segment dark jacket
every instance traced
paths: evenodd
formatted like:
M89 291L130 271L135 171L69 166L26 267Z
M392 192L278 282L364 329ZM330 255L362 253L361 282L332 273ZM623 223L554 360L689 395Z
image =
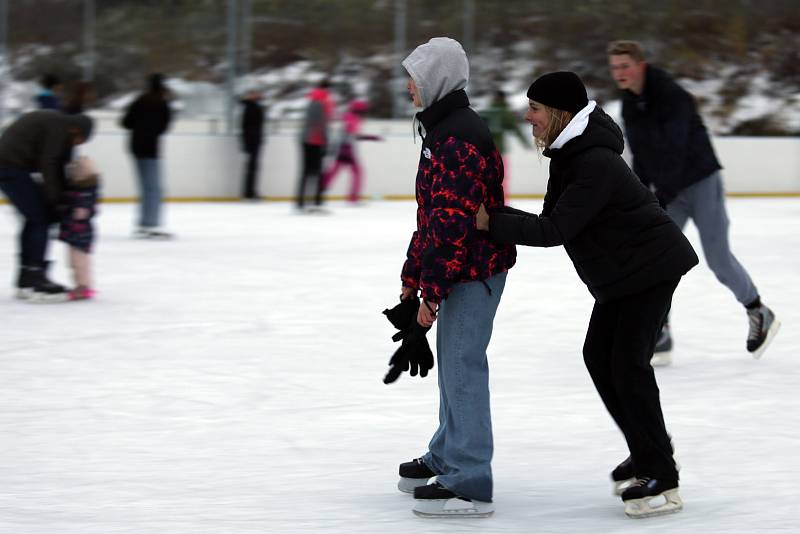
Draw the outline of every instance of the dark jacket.
M653 194L645 187L622 159L623 141L619 127L598 107L591 113L586 130L557 150L545 150L544 154L551 158L549 179L542 214L538 215L510 209L490 212L490 231L492 239L502 242L545 247L563 245L573 263L578 274L598 303L629 295L635 294L666 280L677 279L699 262L697 256L686 238L661 207Z
M469 106L469 101L464 90L457 90L436 102L416 115L426 132L422 147L416 180L417 218L417 230L413 233L401 275L403 286L421 289L422 296L429 301L438 302L445 299L454 285L461 282L486 279L511 268L515 264L516 252L514 245L499 245L491 242L487 233L476 230L475 216L482 202L491 210L503 206L503 170L501 156L495 147L486 124Z
M42 176L47 200L51 207L59 204L65 183L64 168L71 158L74 137L70 130L78 129L87 141L92 134L92 120L84 115L66 115L58 111L50 110L40 110L24 114L8 126L0 136L0 167L21 169L31 172L40 172Z
M159 157L158 138L167 131L171 118L171 112L166 99L156 93L145 93L138 97L128 108L122 120L122 126L131 131L130 142L130 150L136 158L149 159L155 159Z
M626 134L633 156L633 169L645 184L654 186L656 194L665 207L675 198L681 190L707 177L721 168L713 149L707 130L698 112L692 95L682 88L663 70L647 65L642 95L636 95L630 91L623 91L622 112Z
M263 141L264 111L263 106L254 100L249 99L240 100L244 107L241 126L241 139L243 151L250 153L258 151Z

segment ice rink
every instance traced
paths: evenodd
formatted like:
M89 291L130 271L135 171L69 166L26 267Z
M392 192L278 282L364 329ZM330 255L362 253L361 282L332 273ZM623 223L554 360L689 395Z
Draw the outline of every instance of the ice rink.
M397 464L421 455L436 425L438 398L435 376L402 379L387 387L381 380L395 345L389 340L394 330L381 313L399 294L399 273L416 217L413 202L374 202L358 208L332 202L329 215L298 215L285 203L168 204L166 220L179 237L171 243L131 240L134 204L103 204L95 260L98 295L95 301L49 305L28 304L13 299L17 223L9 205L0 206L0 358L0 530L1 534L436 533L743 533L800 532L797 508L800 497L800 333L800 199L728 199L733 249L784 326L760 362L746 354L747 318L742 308L702 262L680 284L673 304L674 365L657 370L666 418L681 466L683 512L639 521L626 518L620 498L612 496L607 473L627 455L623 439L606 413L582 363L581 346L593 301L562 249L519 248L519 261L509 276L490 345L496 514L490 519L429 520L411 514L412 498L397 491ZM51 247L56 281L69 281L61 243ZM538 212L540 201L516 201L514 206ZM687 233L700 254L696 231L689 225Z

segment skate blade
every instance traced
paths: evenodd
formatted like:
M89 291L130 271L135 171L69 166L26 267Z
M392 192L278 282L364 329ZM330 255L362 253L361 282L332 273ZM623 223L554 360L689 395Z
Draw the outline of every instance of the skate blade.
M494 507L493 503L478 501L468 501L458 498L450 498L452 499L432 500L417 500L415 505L412 510L415 515L426 518L483 518L490 517L494 512Z
M635 477L624 480L620 481L612 481L614 486L612 491L614 496L619 496L637 480Z
M671 364L672 360L671 351L665 351L663 352L658 352L654 353L651 359L651 366L656 367L663 366L667 366Z
M32 288L19 288L16 293L16 298L20 300L31 300L35 294Z
M399 481L397 486L400 492L406 493L413 494L415 488L420 487L427 485L429 479L401 477Z
M780 328L781 324L777 319L775 319L768 332L764 342L757 350L752 353L753 359L760 359L763 354Z
M625 502L625 513L628 517L636 519L651 517L679 512L684 507L677 488L663 492L659 495L626 501ZM665 500L662 504L653 506L651 502L662 498Z
M19 294L22 290L17 294L17 298L33 304L47 304L68 302L69 297L67 292L54 294L38 293L28 289L24 295Z

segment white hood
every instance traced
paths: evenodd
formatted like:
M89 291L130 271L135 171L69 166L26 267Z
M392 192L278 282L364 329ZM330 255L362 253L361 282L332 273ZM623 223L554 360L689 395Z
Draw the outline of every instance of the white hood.
M450 38L442 37L437 37L424 44L419 46L401 63L414 81L417 87L423 108L427 108L443 97L452 92L466 87L469 76L469 66L466 54L460 43Z
M570 140L582 134L585 130L588 124L589 116L594 110L596 106L596 101L591 100L587 105L577 113L548 148L553 149L560 149Z

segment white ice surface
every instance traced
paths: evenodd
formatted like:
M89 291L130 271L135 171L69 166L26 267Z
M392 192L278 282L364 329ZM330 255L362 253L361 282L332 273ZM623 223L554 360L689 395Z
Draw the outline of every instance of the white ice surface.
M677 515L635 521L624 517L622 503L612 495L607 473L626 456L625 444L602 405L581 362L582 341L592 302L562 249L521 249L500 306L490 352L495 448L495 517L481 520L425 520L411 514L412 499L396 490L397 464L422 454L436 425L437 390L435 377L402 379L389 387L380 382L393 349L391 327L380 312L398 297L400 268L415 220L412 202L374 203L360 209L333 203L331 216L297 216L287 204L172 204L167 207L169 226L179 234L174 242L147 242L130 239L134 205L103 205L96 257L98 297L95 301L54 305L27 304L12 299L16 222L10 206L0 206L0 293L0 532L17 534L206 533L409 533L413 532L562 533L734 533L799 532L800 370L799 341L800 199L729 199L733 249L783 323L783 329L760 362L745 353L747 322L743 309L702 263L681 282L673 305L674 365L657 371L665 414L680 463L685 510ZM51 247L57 281L68 281L61 243ZM539 210L539 201L515 202L522 209ZM697 233L690 225L687 235L697 245Z

